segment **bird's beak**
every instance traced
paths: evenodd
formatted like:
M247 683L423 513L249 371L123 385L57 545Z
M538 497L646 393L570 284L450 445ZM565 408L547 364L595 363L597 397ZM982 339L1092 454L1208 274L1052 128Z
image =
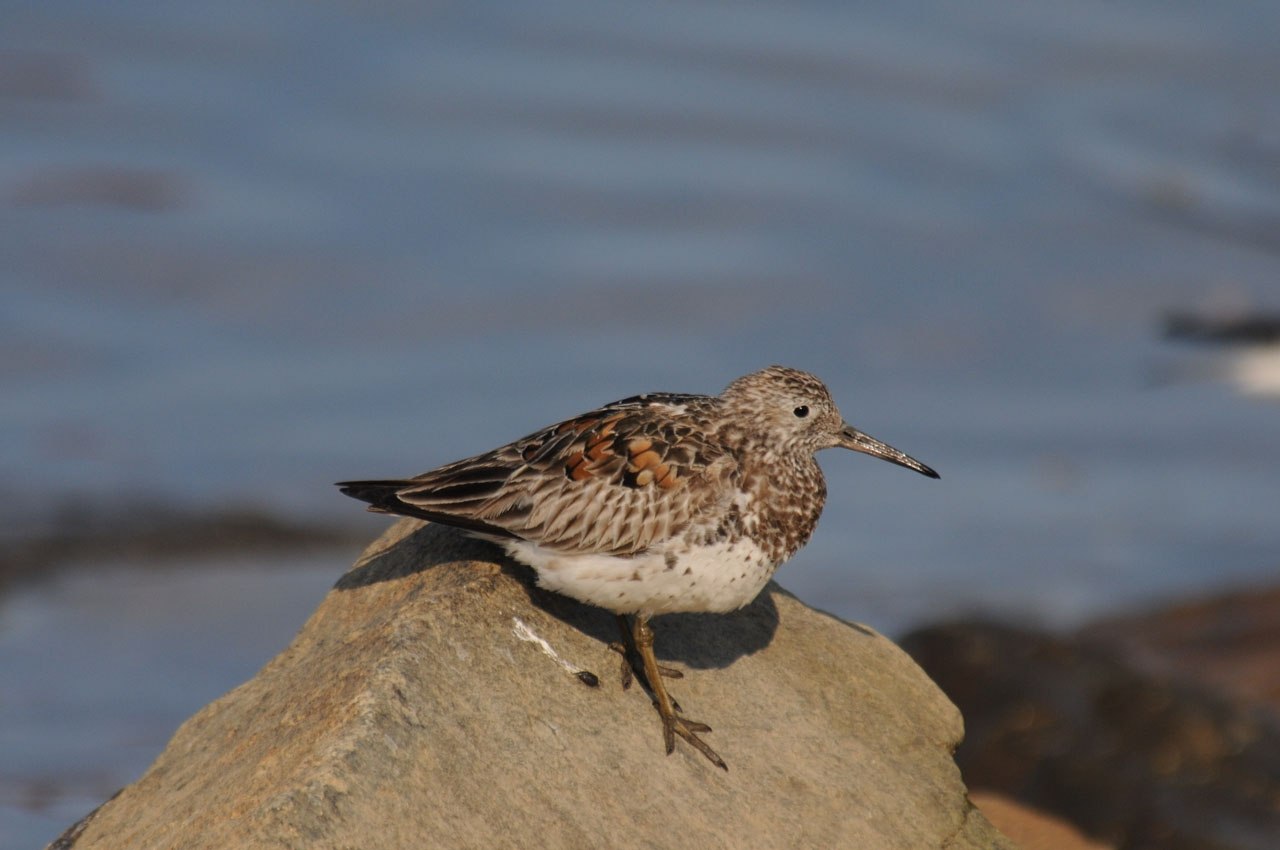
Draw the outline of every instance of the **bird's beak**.
M838 446L877 457L913 470L928 477L936 479L940 477L937 472L904 453L868 435L845 423L840 434Z

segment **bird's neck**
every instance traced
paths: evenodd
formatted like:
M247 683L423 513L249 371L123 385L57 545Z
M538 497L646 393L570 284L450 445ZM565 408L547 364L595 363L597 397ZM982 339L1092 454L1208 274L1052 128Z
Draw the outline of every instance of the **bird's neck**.
M817 524L826 496L825 479L815 458L809 453L782 454L777 452L776 447L755 446L739 455L743 474L742 487L749 495L749 502L760 532L759 536L773 541L768 553L778 564L788 559L807 543Z

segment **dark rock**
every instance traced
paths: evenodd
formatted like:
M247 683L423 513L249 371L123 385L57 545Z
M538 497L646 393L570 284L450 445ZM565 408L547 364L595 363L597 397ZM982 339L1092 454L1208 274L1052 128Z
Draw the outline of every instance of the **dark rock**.
M1135 666L1155 675L1177 677L1266 708L1280 718L1280 587L1262 587L1230 592L1170 605L1153 611L1112 618L1089 627L1082 633L1090 642L1114 647Z
M910 635L902 644L963 711L969 738L956 755L968 782L975 787L990 788L1069 819L1091 835L1123 848L1199 849L1208 848L1275 848L1280 831L1280 731L1271 715L1187 684L1138 672L1107 650L1077 638L1062 638L1011 627L970 623L929 628Z

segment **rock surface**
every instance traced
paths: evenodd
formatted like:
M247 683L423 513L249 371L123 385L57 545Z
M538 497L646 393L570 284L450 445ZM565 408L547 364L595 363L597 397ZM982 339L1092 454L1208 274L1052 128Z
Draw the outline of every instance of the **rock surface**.
M1109 845L1091 840L1065 821L1047 813L1030 807L996 792L975 789L970 791L970 799L999 830L1023 850L1115 850Z
M1280 718L1280 587L1270 586L1245 589L1182 602L1146 612L1111 618L1086 628L1082 634L1090 643L1113 647L1138 668L1159 676L1170 676L1199 684L1269 710Z
M978 788L992 789L1066 818L1093 837L1122 848L1274 850L1280 831L1280 727L1270 712L1180 681L1143 672L1126 663L1114 647L1101 647L1092 641L985 623L960 623L921 630L907 637L903 644L965 713L969 738L956 754L968 781Z
M183 725L148 772L60 839L65 848L335 848L459 847L668 848L1013 848L968 801L951 753L963 734L959 712L901 650L876 633L811 610L772 584L751 606L733 615L671 616L656 619L658 657L687 671L671 688L690 716L716 728L707 738L731 766L726 774L682 744L671 757L663 754L658 717L640 687L621 690L618 657L605 647L617 634L612 615L530 587L527 570L496 560L497 550L440 528L405 519L374 543L328 596L290 646L251 680L200 711ZM519 631L521 622L567 665L596 672L600 684L593 688Z

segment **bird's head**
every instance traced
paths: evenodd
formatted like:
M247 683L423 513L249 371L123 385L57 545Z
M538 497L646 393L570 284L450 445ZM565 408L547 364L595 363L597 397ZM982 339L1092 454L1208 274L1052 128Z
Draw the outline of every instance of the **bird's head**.
M940 477L934 470L902 452L858 430L845 421L824 384L815 376L799 370L775 365L737 379L720 396L725 405L759 430L769 446L784 450L816 452L822 449L840 447L868 454L908 468L932 478Z

